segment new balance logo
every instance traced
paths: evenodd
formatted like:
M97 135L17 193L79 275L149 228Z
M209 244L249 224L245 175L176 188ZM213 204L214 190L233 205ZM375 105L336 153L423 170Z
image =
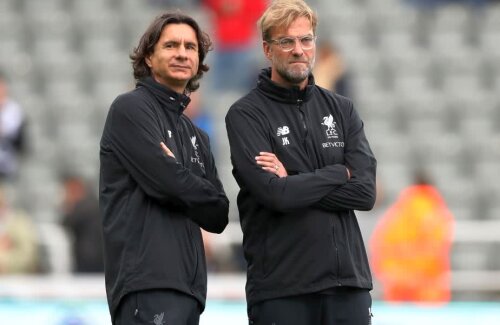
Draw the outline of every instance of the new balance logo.
M279 136L286 135L290 133L289 127L288 126L284 126L282 127L278 127L277 132L277 136Z

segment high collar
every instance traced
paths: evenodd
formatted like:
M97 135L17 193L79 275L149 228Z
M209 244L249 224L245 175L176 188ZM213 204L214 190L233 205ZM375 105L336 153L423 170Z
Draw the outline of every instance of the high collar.
M149 90L156 98L161 105L167 109L173 111L179 115L181 115L189 103L190 99L187 95L178 93L167 87L157 82L151 77L145 77L137 82L137 87L142 86Z
M261 91L267 96L277 101L288 103L295 103L300 100L301 101L307 101L311 96L315 85L314 78L311 73L308 78L308 83L306 87L302 90L297 86L293 86L288 88L280 85L271 80L271 68L265 68L267 69L262 69L257 82L257 88Z

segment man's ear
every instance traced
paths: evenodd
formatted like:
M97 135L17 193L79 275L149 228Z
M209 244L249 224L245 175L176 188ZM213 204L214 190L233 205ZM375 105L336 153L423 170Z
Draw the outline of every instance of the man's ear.
M145 61L149 68L153 67L152 66L151 59L150 60L150 55L145 57Z
M272 50L270 44L267 42L263 41L263 51L266 57L270 60L271 60L272 56Z

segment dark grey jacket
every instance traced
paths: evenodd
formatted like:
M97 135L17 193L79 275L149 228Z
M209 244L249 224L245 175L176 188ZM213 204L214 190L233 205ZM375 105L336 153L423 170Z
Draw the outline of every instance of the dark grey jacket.
M139 81L135 89L116 98L109 111L100 145L100 206L104 235L105 269L107 295L112 318L121 299L129 292L153 288L165 288L178 290L194 297L204 306L206 297L206 264L200 226L208 231L219 233L223 231L228 221L228 201L218 177L207 135L199 129L182 113L189 101L188 97L177 93L157 83L151 77ZM162 140L175 155L175 159L165 155L159 145Z
M311 75L307 88L302 91L297 88L285 89L270 81L270 69L265 69L260 75L257 87L233 105L226 116L226 125L230 143L234 177L239 185L238 205L243 233L244 253L248 264L247 301L251 305L262 300L285 296L318 292L339 286L349 286L372 289L372 281L366 253L359 227L353 210L370 210L375 202L375 185L376 161L363 131L363 124L349 99L332 93L315 85ZM263 170L256 164L254 159L261 151L274 152L287 170L289 176L280 178ZM351 170L352 177L348 181L346 166Z

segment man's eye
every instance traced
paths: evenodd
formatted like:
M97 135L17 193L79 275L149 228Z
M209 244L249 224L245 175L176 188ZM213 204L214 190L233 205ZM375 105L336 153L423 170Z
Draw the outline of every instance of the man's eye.
M313 42L313 38L311 37L305 37L301 39L301 43L305 45L309 45Z
M294 44L295 42L295 40L291 38L284 38L280 40L280 43L284 46L289 46Z

